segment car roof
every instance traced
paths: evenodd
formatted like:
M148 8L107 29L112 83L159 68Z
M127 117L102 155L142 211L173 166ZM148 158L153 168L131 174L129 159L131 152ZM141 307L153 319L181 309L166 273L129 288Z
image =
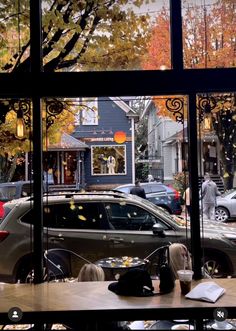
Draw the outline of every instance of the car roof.
M19 185L20 186L26 184L30 184L30 182L33 186L33 182L31 181L17 181L13 182L8 182L0 183L0 187L11 186L15 186Z
M58 201L67 199L82 200L87 200L100 199L101 201L109 198L113 198L118 199L118 198L125 199L130 199L128 200L136 199L136 196L129 195L125 193L121 192L108 191L90 192L73 192L64 191L66 192L61 191L61 192L44 193L44 201ZM15 204L18 204L26 202L33 202L33 197L21 197L23 198L14 199L10 201L6 202L4 206L8 206L12 208Z
M140 182L140 185L143 187L148 189L149 187L151 190L152 186L154 188L159 188L156 192L161 192L159 191L168 192L173 192L174 190L174 189L162 183L156 182ZM124 188L131 188L135 186L135 184L122 184L124 185L120 185L114 188L114 190L118 190ZM153 191L147 192L145 193L155 193L155 191L154 189Z

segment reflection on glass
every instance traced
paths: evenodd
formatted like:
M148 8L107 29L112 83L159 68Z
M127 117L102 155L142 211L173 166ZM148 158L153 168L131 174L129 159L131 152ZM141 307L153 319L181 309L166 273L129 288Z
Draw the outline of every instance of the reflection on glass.
M123 176L126 172L126 159L125 155L126 151L125 146L114 146L110 145L112 146L92 146L92 174L95 175L117 175L122 174Z

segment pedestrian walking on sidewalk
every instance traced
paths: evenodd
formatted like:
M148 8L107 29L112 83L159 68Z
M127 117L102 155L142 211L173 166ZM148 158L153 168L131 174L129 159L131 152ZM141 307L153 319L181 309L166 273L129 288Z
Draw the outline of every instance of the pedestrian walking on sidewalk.
M143 187L142 188L138 179L135 182L135 186L130 190L130 194L136 195L142 198L146 199L146 196L145 191Z
M190 216L190 189L191 188L187 187L183 195L183 199L185 204L185 207L187 212L187 216Z
M200 193L201 199L202 197L203 209L203 218L206 219L210 220L215 221L215 211L216 201L216 197L221 195L221 194L218 189L216 184L211 178L209 174L210 173L206 173L204 177L204 181L202 185L202 189Z

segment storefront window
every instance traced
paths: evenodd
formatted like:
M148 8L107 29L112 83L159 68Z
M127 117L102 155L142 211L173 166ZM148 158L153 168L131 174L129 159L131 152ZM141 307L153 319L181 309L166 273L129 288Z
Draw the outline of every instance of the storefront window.
M123 146L92 146L92 175L125 175L126 173L126 147L122 145Z
M59 153L58 151L53 151L49 152L44 152L44 180L47 184L51 185L64 184L70 185L75 183L77 179L77 169L76 171L77 163L77 156L75 151L71 151L65 152L63 151Z

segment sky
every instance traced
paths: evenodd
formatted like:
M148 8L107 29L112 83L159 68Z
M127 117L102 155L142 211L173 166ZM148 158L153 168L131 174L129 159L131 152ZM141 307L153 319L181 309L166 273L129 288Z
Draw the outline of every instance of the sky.
M135 9L135 12L142 14L149 13L153 15L159 14L158 13L164 5L168 7L169 7L169 0L149 0L149 3L147 4L144 3L139 9ZM218 1L216 0L182 0L182 5L185 6L196 5L200 5L204 6L204 5L208 6Z

